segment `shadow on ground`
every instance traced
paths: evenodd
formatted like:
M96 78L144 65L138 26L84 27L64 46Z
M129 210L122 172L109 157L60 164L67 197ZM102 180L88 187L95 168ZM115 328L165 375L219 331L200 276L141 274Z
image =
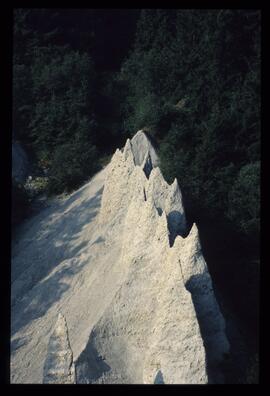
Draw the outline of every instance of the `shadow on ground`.
M19 276L22 283L17 296L17 302L13 305L11 315L12 322L11 331L12 336L31 321L44 315L53 304L61 299L61 296L69 289L67 279L80 271L89 261L89 256L86 260L79 256L88 245L88 241L76 243L78 237L84 226L88 224L94 219L98 212L100 205L103 187L92 197L85 200L79 205L73 208L69 209L70 205L78 198L78 192L75 193L56 210L48 211L42 214L43 221L39 222L36 218L36 229L41 228L41 231L36 239L32 241L32 245L30 250L24 253L24 260L31 263ZM17 349L22 345L22 341L16 340L12 341L12 350ZM55 271L50 277L46 278L59 264L68 259L67 265L62 265L60 269ZM102 238L98 237L96 242L103 242ZM25 299L19 300L23 295L25 295ZM55 215L57 219L51 223ZM47 228L43 225L50 223ZM39 265L38 269L35 267Z
M204 297L203 293L198 285L207 284L204 278L205 274L200 274L192 277L186 286L191 293L192 299L196 313L205 349L206 355L207 374L209 379L209 384L222 384L220 383L230 384L243 383L248 366L249 360L245 344L237 327L235 319L228 316L228 312L223 312L221 301L218 290L215 290L215 297L218 303L218 308L224 317L225 323L225 332L230 345L230 349L228 353L222 354L222 338L220 333L216 332L215 325L218 323L216 315L216 306L210 307ZM214 284L212 289L215 289ZM220 346L221 350L219 351Z
M209 384L221 384L225 382L224 373L221 364L227 355L223 352L227 350L226 344L227 346L226 338L220 327L220 310L213 291L209 282L210 277L208 273L203 273L201 274L193 275L187 283L186 288L191 294L192 299L205 349L206 357L206 367Z
M101 355L100 355L95 347L95 342L94 342L96 335L94 330L92 330L87 344L84 350L81 354L76 362L76 383L85 383L90 384L96 381L105 375L111 370L111 367L106 363Z
M164 381L163 376L161 371L159 370L156 375L154 382L154 384L164 384Z

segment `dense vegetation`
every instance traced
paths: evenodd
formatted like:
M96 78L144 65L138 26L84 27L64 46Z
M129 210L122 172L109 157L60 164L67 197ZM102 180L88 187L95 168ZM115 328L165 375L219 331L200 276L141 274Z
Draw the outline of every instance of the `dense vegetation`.
M14 29L13 132L15 138L24 144L40 172L46 168L48 179L48 193L53 194L74 189L96 172L104 159L139 129L144 128L157 143L164 177L169 181L178 178L183 194L188 219L199 224L204 252L212 275L226 301L245 325L247 340L257 363L258 337L258 303L260 194L260 11L251 10L43 10L16 10L14 16ZM257 374L256 364L252 363L248 370L253 373L253 381Z
M162 171L169 182L177 175L184 196L185 206L189 220L198 222L204 252L211 274L225 299L247 326L250 345L257 361L259 309L258 285L259 273L260 180L260 12L255 10L143 10L138 23L134 49L123 65L119 79L128 85L128 94L123 106L125 128L131 135L135 129L144 128L158 140Z
M126 102L126 111L125 126L130 133L141 127L148 127L160 142L160 152L162 160L162 168L167 178L173 180L174 175L178 175L184 192L189 198L187 202L195 212L199 213L211 208L211 212L215 217L222 213L234 222L241 232L251 235L257 234L259 229L259 210L260 138L259 134L260 112L259 100L260 80L260 45L259 16L258 12L247 12L231 10L198 11L183 10L176 12L161 10L144 10L139 21L134 51L123 66L121 77L129 83L129 96Z
M108 79L104 62L100 55L104 49L97 47L98 43L102 46L101 33L96 37L101 28L99 18L103 15L103 22L108 22L108 13L96 15L95 11L79 12L77 18L68 10L60 12L56 10L15 10L14 19L13 106L13 129L14 137L23 143L33 157L39 170L46 169L49 177L48 193L58 193L76 188L99 169L99 159L101 155L113 149L112 142L116 143L115 134L117 119L117 110L112 114L113 99L108 97L104 84ZM115 64L108 63L110 80L112 80ZM85 24L78 24L83 17ZM73 29L69 28L73 18Z

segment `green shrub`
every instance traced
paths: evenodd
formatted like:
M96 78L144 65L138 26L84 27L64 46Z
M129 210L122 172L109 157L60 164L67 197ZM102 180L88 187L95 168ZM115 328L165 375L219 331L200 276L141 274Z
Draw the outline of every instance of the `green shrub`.
M31 199L43 193L45 193L47 192L48 182L48 177L42 176L44 177L38 176L37 177L33 177L31 180L27 180L24 186L24 187L27 192L27 193Z
M57 148L54 153L49 174L48 189L48 194L56 194L64 192L70 192L80 186L85 181L91 177L99 168L97 149L88 142L75 140L72 142L64 144Z
M234 223L237 230L250 237L259 231L259 178L258 169L260 156L260 11L243 10L165 10L142 10L138 25L134 49L122 66L121 77L129 88L125 105L124 126L131 133L147 126L155 135L159 143L162 172L169 182L177 176L189 207L197 220L204 214Z
M258 236L260 225L260 162L255 162L243 166L240 170L236 179L235 180L229 193L229 209L228 216L240 227L241 231L248 235Z

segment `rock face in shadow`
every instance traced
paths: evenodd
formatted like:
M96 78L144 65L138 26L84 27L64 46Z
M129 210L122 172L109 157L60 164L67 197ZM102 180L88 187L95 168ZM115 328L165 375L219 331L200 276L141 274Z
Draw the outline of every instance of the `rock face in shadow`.
M76 374L77 383L93 383L97 381L102 382L102 378L106 376L106 373L111 370L110 366L104 362L103 357L99 355L97 350L95 347L95 341L94 332L91 332L89 340L83 352L77 361L76 366L77 367Z
M44 365L43 378L43 383L48 384L52 383L59 384L75 384L75 370L73 360L73 354L70 346L66 321L64 316L60 313L59 313L55 327L49 341L47 355Z
M205 261L201 249L198 230L195 223L186 238L177 237L175 241L174 248L177 252L184 282L186 288L191 294L206 352L206 365L208 376L208 383L224 383L224 376L220 367L226 354L229 354L230 346L226 334L226 328L224 319L222 315L213 291L212 281Z
M156 378L155 376L154 384L164 384L164 381L163 376L161 371L159 370L157 373Z

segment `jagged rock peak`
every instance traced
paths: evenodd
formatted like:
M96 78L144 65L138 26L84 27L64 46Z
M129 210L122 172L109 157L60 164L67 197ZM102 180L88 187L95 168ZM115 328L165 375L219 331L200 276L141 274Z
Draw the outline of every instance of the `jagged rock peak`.
M156 206L161 214L165 209L168 216L168 226L170 233L170 240L171 246L177 234L184 235L186 230L186 221L184 209L182 201L182 195L176 179L174 181L172 185L168 185L168 184L164 179L159 167L155 167L152 171L150 175L148 184L147 189L147 196L151 195L153 198Z
M176 236L173 247L173 249L177 250L180 258L183 277L184 277L184 283L188 282L191 277L207 271L208 272L206 264L202 254L200 241L198 229L196 223L194 223L187 237L183 239L180 235Z
M143 171L142 167L140 167L136 166L133 171L129 181L129 193L130 199L135 199L139 201L139 202L146 201L147 199L145 191L145 186L147 182L147 178L144 171Z
M184 235L186 231L186 219L182 199L182 195L176 178L171 186L169 186L168 193L165 203L165 208L168 214L168 224L171 236L171 242L172 244L176 235Z
M107 222L107 223L119 214L121 208L124 209L128 204L130 195L132 191L129 186L129 183L131 179L131 175L135 168L134 159L131 147L130 141L128 138L122 153L118 148L113 156L108 168L104 186L104 190L102 196L101 207L99 215L99 223Z
M186 222L181 192L176 179L171 186L166 182L159 167L154 165L155 160L157 165L157 156L149 140L143 131L138 131L132 139L127 139L123 151L117 150L112 159L109 169L102 198L102 203L99 218L100 222L120 214L120 210L129 205L129 201L137 191L144 191L144 200L153 200L154 205L160 216L165 209L168 217L168 227L170 235L170 244L172 245L176 236L185 234L186 226ZM142 177L143 172L146 177ZM137 168L142 170L138 172ZM143 196L139 193L139 197Z
M70 345L66 320L62 313L59 313L57 319L54 329L49 340L46 360L45 361L43 373L43 383L75 384L75 370L73 360L73 354Z
M177 179L175 178L173 183L169 186L167 199L166 200L166 204L169 206L165 208L168 210L173 209L181 210L179 211L184 212L181 190L180 190Z
M121 261L126 271L135 271L136 275L134 279L141 279L141 274L149 270L149 277L155 285L156 290L162 290L164 309L159 306L159 313L163 310L164 317L159 315L156 320L160 325L160 340L164 340L164 331L169 331L166 340L170 339L174 346L178 345L178 369L170 353L166 349L167 340L163 345L154 341L149 353L150 362L145 365L144 374L144 381L148 383L152 381L152 359L159 361L162 354L163 371L165 382L173 382L204 383L208 381L206 374L205 351L212 365L218 367L222 360L223 354L228 352L229 345L225 333L224 320L221 314L213 291L211 279L202 252L197 225L193 224L188 236L184 237L186 233L186 221L181 192L176 178L170 186L164 179L161 171L158 166L154 166L150 143L143 132L139 131L132 139L127 141L123 151L118 156L106 180L102 200L102 212L107 223L111 217L118 216L122 222L123 236ZM187 328L187 323L182 325L181 330L184 339L179 342L179 334L176 334L170 324L175 320L178 328L182 319L181 313L184 308L190 317L191 328ZM178 293L175 297L175 308L179 309L178 321L174 316L176 311L172 311L168 320L168 311L165 306L170 306L175 288L179 287ZM190 368L186 368L186 362L192 362L194 352L200 358L194 367L194 373L190 374ZM191 348L191 343L194 351L181 359L184 350ZM163 275L162 289L157 286ZM132 289L126 289L127 296L132 295ZM168 285L168 290L165 294L164 284ZM193 337L193 342L186 341ZM205 350L202 343L207 343ZM138 284L138 291L142 287ZM130 263L136 263L135 267Z
M152 182L157 179L157 180L161 180L161 181L166 183L167 184L165 181L161 171L159 167L155 167L151 173L149 180L153 181Z
M114 168L116 164L118 164L121 159L122 159L123 155L123 153L117 148L114 154L113 155L111 160L109 166L110 169Z
M188 236L178 235L180 222L175 222L175 213L179 221L185 219L181 193L176 179L172 185L166 183L159 168L154 166L148 179L143 168L153 159L148 144L142 155L142 163L135 165L134 154L139 146L128 140L123 150L116 150L110 164L89 185L82 196L76 197L69 215L62 216L58 227L53 230L52 237L57 239L64 226L83 229L66 246L72 248L75 257L65 258L49 274L44 284L42 280L47 269L46 265L58 259L57 252L41 261L45 271L35 287L33 283L13 312L13 327L16 331L12 349L12 369L13 381L19 383L88 383L121 384L163 382L167 384L199 384L217 381L212 370L219 367L224 355L228 350L224 321L214 294L210 275L203 257L197 226L193 225ZM35 274L36 268L32 259L38 256L48 234L47 233L34 250L27 250L25 255L17 257L16 266L25 261L32 270L14 280L20 282ZM53 289L59 276L66 286L56 304L51 305L51 297L46 291L48 286ZM39 304L32 305L33 298L51 306L38 321L34 320L39 312ZM101 206L97 221L93 218L99 206L99 196L104 185ZM60 304L68 315L69 330L64 316L57 311ZM47 351L40 339L45 338L52 329ZM29 330L33 337L24 345L18 344L28 337ZM32 239L40 228L40 223L32 229ZM25 315L31 317L30 327L25 326ZM87 216L78 216L74 225L74 213L83 213ZM23 242L22 249L30 242L27 238ZM72 277L68 276L66 269L72 269ZM68 334L72 340L73 356ZM143 139L145 134L135 134ZM173 245L171 237L176 234ZM54 315L59 315L54 324ZM78 270L73 271L75 262Z
M164 179L159 167L155 167L151 172L149 178L148 184L146 189L146 193L147 197L152 196L154 200L156 206L161 213L164 210L165 206L165 202L168 192L169 186Z
M153 167L156 167L158 164L158 157L155 150L147 136L142 130L140 130L133 136L131 140L132 152L133 152L135 165L142 165L143 162L145 158L145 155L149 152L151 159Z
M56 325L55 328L56 334L66 334L67 338L68 343L68 329L66 319L64 315L60 312L59 313L57 319Z
M135 163L133 154L132 149L131 143L129 138L128 138L124 147L123 153L124 157L125 160L127 160L130 156L134 162Z

